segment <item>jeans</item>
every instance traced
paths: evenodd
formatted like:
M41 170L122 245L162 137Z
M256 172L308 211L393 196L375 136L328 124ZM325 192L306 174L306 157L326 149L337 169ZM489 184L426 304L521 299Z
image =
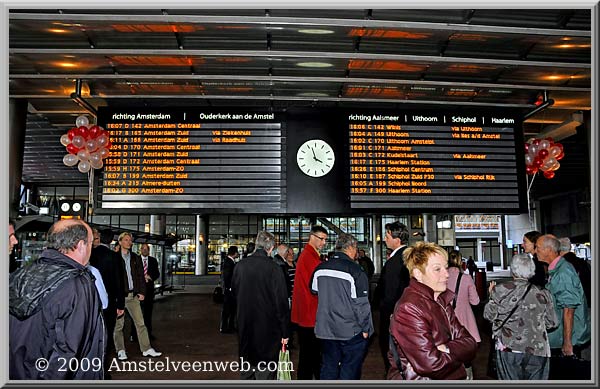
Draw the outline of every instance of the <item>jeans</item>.
M321 339L323 356L320 379L324 380L359 380L361 376L362 365L368 348L368 339L364 338L362 332L348 340L331 340Z
M547 380L549 375L550 363L550 358L538 356L526 353L516 353L496 350L497 354L497 368L499 380Z

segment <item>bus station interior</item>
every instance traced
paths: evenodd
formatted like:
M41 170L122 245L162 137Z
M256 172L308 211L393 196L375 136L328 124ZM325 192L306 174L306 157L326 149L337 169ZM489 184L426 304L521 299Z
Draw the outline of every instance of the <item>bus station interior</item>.
M433 241L448 249L458 248L465 259L472 256L488 279L506 275L511 256L524 250L520 246L524 232L534 230L570 238L576 255L592 261L593 199L592 163L596 146L596 113L592 111L592 66L597 65L591 45L597 34L598 8L554 9L214 9L210 8L134 9L23 8L8 9L9 115L9 215L17 220L18 245L11 259L11 269L38 258L49 226L60 217L62 203L81 203L79 215L94 227L133 232L136 251L142 243L152 243L151 253L160 261L161 277L155 284L162 290L210 293L219 280L221 261L228 247L236 244L242 253L260 230L268 230L298 254L306 244L311 225L323 225L331 234L323 253L334 250L335 235L340 232L353 233L374 263L378 274L386 259L385 224L397 220L409 227L411 244L420 240ZM333 204L340 198L350 201L348 162L336 160L342 182L308 177L297 170L294 137L316 128L307 138L327 136L343 139L333 145L348 149L344 126L327 116L332 112L446 111L455 109L471 111L498 110L519 118L515 138L520 147L531 138L552 138L563 145L564 157L551 180L540 174L525 177L524 161L516 161L519 174L519 207L507 212L486 202L479 207L460 206L426 209L393 202L389 208L350 209ZM98 112L104 109L130 111L191 110L211 112L237 109L300 118L284 127L280 144L282 206L274 210L245 207L126 207L102 208L102 169L97 170L95 180L62 162L66 152L60 140L82 114L98 125ZM157 314L169 321L188 311L169 294L159 298ZM326 194L319 198L301 198L313 185ZM163 324L157 324L158 333L170 333L174 343L178 335ZM236 192L243 195L245 185L237 185ZM516 157L523 158L523 150L514 150Z

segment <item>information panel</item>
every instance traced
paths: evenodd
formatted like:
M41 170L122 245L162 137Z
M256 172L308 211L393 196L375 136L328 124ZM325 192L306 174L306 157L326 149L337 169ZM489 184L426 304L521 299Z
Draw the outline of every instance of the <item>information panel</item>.
M348 113L350 184L350 200L352 209L381 209L446 210L522 212L525 205L524 198L525 188L522 158L523 141L520 132L521 121L513 116L495 113L470 113L434 112L424 113Z
M274 113L229 111L225 109L220 111L154 109L150 111L104 109L99 111L99 122L109 132L112 144L110 156L106 159L102 176L98 183L99 209L164 209L181 208L192 209L235 210L251 212L280 211L285 208L284 186L282 180L284 169L282 124Z

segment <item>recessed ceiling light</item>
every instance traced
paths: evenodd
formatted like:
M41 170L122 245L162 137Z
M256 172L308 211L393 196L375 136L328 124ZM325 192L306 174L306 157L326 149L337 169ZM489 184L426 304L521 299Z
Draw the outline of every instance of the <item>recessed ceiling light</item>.
M334 66L330 63L320 62L301 62L296 64L298 65L296 66L305 67L320 68L324 68Z
M60 62L56 63L58 66L65 67L77 67L77 65L73 63L67 62Z
M306 34L314 34L318 35L327 34L331 34L335 32L331 30L321 29L299 29L298 32Z
M55 33L66 33L70 32L68 30L55 28L51 28L47 30L50 32Z

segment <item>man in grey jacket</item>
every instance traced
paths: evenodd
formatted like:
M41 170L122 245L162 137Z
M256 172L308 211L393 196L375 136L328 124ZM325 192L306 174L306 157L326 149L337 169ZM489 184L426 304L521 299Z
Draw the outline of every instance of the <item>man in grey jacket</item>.
M362 364L366 355L369 337L374 333L370 304L368 298L369 283L367 275L355 261L357 250L357 241L351 234L340 234L335 245L336 252L329 260L320 264L312 275L310 284L312 293L318 294L319 298L315 326L315 335L322 341L322 364L320 378L324 380L360 380Z

